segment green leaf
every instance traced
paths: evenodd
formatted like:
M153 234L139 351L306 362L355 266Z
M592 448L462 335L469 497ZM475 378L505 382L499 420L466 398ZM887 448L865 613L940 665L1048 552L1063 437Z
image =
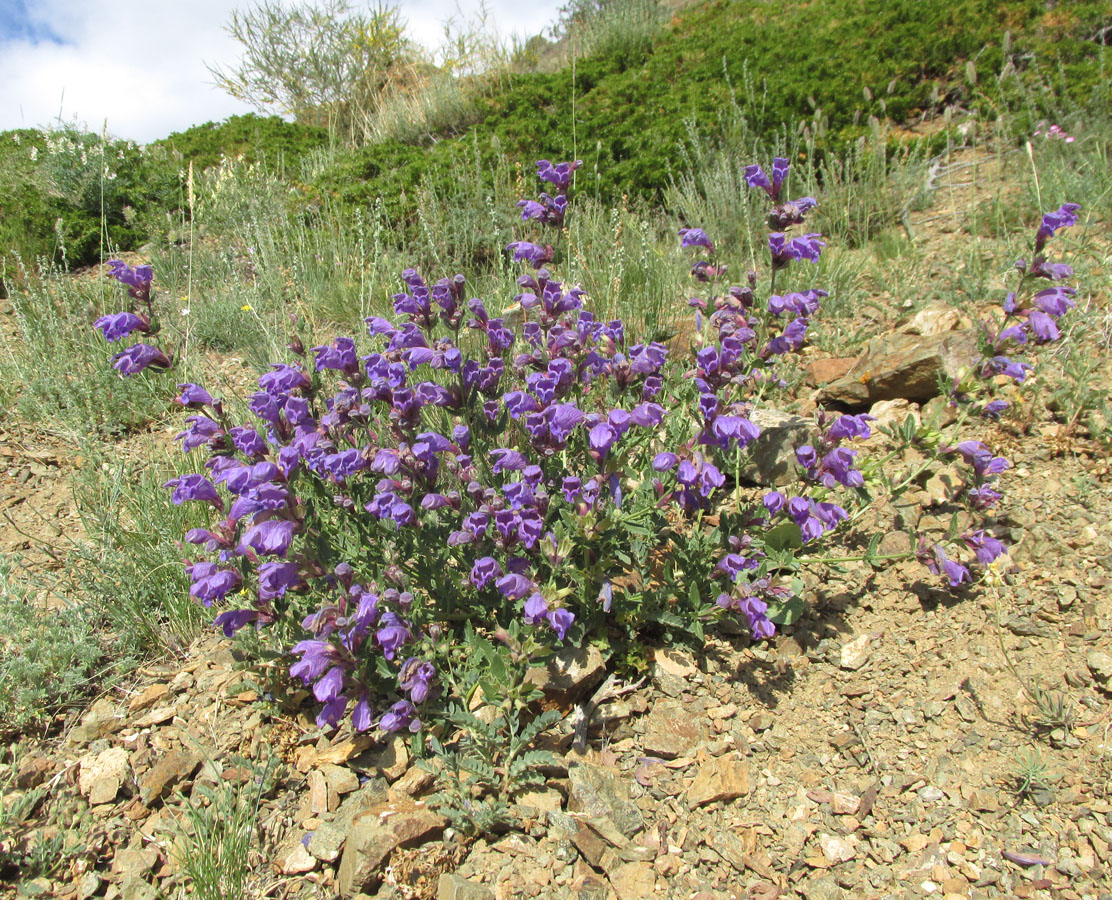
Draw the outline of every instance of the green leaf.
M803 544L801 530L794 522L783 522L769 530L764 537L766 546L775 551L797 550L801 549Z
M769 615L770 620L779 625L788 625L793 623L799 619L803 612L805 604L801 596L795 595L781 605L775 612Z

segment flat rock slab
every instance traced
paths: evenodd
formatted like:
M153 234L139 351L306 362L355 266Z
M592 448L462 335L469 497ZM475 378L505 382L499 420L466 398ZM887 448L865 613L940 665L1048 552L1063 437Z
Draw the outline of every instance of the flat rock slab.
M745 480L763 486L770 486L788 483L795 479L798 468L795 455L796 447L812 443L817 434L815 423L810 419L773 409L754 409L748 418L760 428L760 436L748 446L749 456L740 473Z
M416 845L439 836L447 824L447 820L420 801L401 800L396 802L375 805L357 814L352 818L338 873L340 893L345 897L371 886L379 880L379 872L382 865L396 848Z
M105 804L114 801L120 789L130 775L129 752L121 747L114 747L97 754L90 754L81 760L79 769L78 784L80 790L88 799L91 805Z
M746 795L749 790L749 775L747 762L741 760L723 757L709 760L703 763L696 773L687 795L688 804L693 808L714 802L731 800Z
M571 812L583 812L588 816L603 819L609 818L623 835L630 837L639 831L644 825L640 811L629 795L629 786L617 769L585 763L569 768L568 773L571 789L568 807Z
M699 718L692 715L678 703L667 701L658 701L644 721L645 731L642 741L642 745L646 755L668 759L672 759L692 751L703 737L701 724Z
M569 703L582 696L602 681L606 671L605 660L601 652L591 644L583 648L567 647L562 649L547 660L545 665L531 668L526 674L526 680L552 698Z
M820 391L820 402L837 404L853 409L866 409L876 402L901 398L921 402L938 395L940 381L948 381L964 376L981 357L978 335L974 328L927 335L890 333L870 340L864 355L845 375Z
M168 788L189 778L201 763L200 755L185 749L179 749L166 754L157 761L153 767L144 774L140 780L140 798L144 806L149 806L156 800L162 797Z

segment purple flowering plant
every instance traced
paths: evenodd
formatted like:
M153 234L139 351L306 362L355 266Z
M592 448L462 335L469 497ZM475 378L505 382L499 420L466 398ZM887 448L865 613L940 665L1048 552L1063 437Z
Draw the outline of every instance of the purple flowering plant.
M679 360L662 344L635 340L619 320L601 322L586 308L584 292L553 275L551 249L522 239L509 247L528 268L517 280L521 325L513 328L469 292L463 274L430 281L415 269L404 270L391 317L368 317L366 338L339 337L313 348L291 343L296 362L274 364L248 398L245 422L198 384L181 384L178 401L191 412L179 437L184 451L204 453L203 471L167 481L173 504L198 503L212 521L185 534L192 597L215 610L224 633L256 633L283 651L290 677L310 689L319 706L318 724L419 734L477 683L488 697L511 693L516 711L533 691L520 676L526 666L563 645L593 641L635 664L645 635L701 638L706 623L734 616L754 640L766 640L804 608L800 568L838 531L850 529L873 498L860 446L871 437L870 416L819 413L814 442L796 447L793 487L763 491L746 486L753 450L762 436L752 412L783 384L778 371L786 355L799 351L827 292L807 285L776 294L776 283L808 276L824 245L817 234L787 235L815 204L812 198L784 201L788 161L777 159L770 180L756 167L749 180L771 198L767 295L758 301L758 272L748 272L744 285L725 285L714 242L698 227L680 231L681 246L702 256L691 273L707 296L692 298L702 340L693 357ZM969 506L984 511L1005 463L981 447L959 445L953 453L970 466ZM970 527L960 545L982 565L1005 551L987 529ZM540 162L537 175L554 186L562 223L574 164ZM924 562L958 586L942 547L924 550ZM550 228L557 222L522 201L523 228ZM460 675L477 662L505 677Z

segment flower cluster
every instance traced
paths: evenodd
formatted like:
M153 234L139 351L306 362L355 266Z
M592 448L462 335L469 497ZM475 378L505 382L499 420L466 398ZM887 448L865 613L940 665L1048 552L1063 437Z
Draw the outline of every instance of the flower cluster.
M718 286L725 272L713 242L699 227L680 231L680 245L714 258L697 260L691 274L710 294L690 300L708 337L685 368L658 342L632 342L621 321L600 322L584 306L584 292L551 274L552 248L520 241L510 245L514 258L532 267L517 279L520 325L492 315L459 274L431 282L415 269L404 270L391 317L369 316L364 339L342 336L307 350L295 341L296 362L276 364L260 377L241 421L200 385L181 384L178 402L191 412L179 437L184 451L206 453L202 472L168 480L172 502L203 504L213 521L184 535L198 557L187 564L193 598L220 611L215 622L227 632L269 626L290 648L290 674L313 691L322 728L349 716L356 730L417 731L438 712L445 648L454 637L509 634L530 652L565 641L602 640L652 623L699 632L706 617L736 614L755 640L769 639L799 601L802 583L792 579L794 552L807 553L850 517L864 481L852 443L870 438L869 416L819 414L817 440L795 450L803 485L795 492L744 492L742 470L761 431L751 418L754 405L780 383L775 370L785 354L799 349L826 292L812 287L776 295L775 284L795 260L816 260L823 244L814 233L788 240L783 230L801 224L814 199L783 200L787 160L776 159L771 180L753 166L747 176L772 199L768 300L759 303L756 271L742 285ZM571 177L578 164L539 162L538 175L553 185L557 196L522 202L523 218L556 227L563 221ZM976 472L969 496L986 509L1001 462L973 446L957 446ZM1004 551L985 531L969 531L963 539L981 562ZM932 554L933 564L954 578L947 562Z
M152 311L151 287L153 276L151 265L143 265L132 268L120 260L110 260L108 264L110 268L109 275L128 287L129 296L141 302L145 308L139 312L128 310L101 316L94 323L94 327L100 330L105 340L111 343L117 342L137 332L144 335L154 335L158 330ZM112 359L112 365L122 377L130 377L150 367L165 369L172 365L172 357L157 347L139 342L115 354Z
M1008 293L1002 303L1004 318L998 325L986 323L982 325L987 339L988 349L978 366L978 374L985 379L1000 375L1022 383L1033 368L1029 363L1013 358L1015 349L1057 341L1060 336L1058 322L1075 304L1072 298L1077 293L1074 287L1057 283L1072 276L1074 270L1067 264L1049 262L1044 252L1047 243L1060 229L1076 225L1080 205L1068 203L1042 217L1034 239L1033 260L1017 259L1014 267L1020 274L1020 283L1016 290ZM1006 400L992 400L982 407L981 414L989 418L998 418L1007 406ZM953 394L960 400L962 391L956 385Z

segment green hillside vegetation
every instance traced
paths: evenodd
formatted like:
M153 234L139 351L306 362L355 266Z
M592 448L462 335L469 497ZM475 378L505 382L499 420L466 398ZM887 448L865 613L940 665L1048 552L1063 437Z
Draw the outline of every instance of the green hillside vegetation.
M30 146L45 147L37 132L7 133L0 142L0 242L10 274L13 249L28 263L38 257L71 266L93 264L109 246L126 251L166 232L185 206L184 173L190 162L197 171L229 158L261 163L295 186L288 199L299 209L378 207L403 243L413 238L420 204L430 191L443 198L490 183L506 165L528 168L536 158L583 158L577 189L606 203L625 197L657 201L671 182L691 167L682 154L692 140L740 149L737 141L789 143L802 133L815 166L828 154L840 154L869 131L869 119L904 123L949 107L980 105L983 113L1007 106L1030 126L1060 108L1099 108L1112 100L1099 88L1110 21L1106 3L1090 0L1049 6L1035 0L944 0L940 2L832 0L804 4L720 0L685 10L662 24L654 39L597 41L602 50L554 72L497 72L498 89L473 89L455 115L434 117L436 130L407 129L406 140L391 138L353 148L336 148L323 129L252 115L201 125L137 151L109 140L107 156L124 151L107 191L86 165L45 152L36 164L29 159ZM93 150L101 138L69 131L61 133ZM621 1L597 5L621 21Z

